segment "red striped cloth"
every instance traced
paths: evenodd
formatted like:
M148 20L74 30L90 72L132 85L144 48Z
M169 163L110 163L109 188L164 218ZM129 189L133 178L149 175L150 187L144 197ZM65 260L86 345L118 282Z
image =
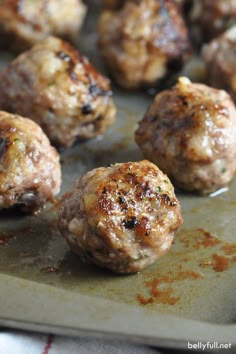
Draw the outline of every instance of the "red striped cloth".
M47 335L15 331L5 331L0 334L0 354L161 354L161 352L156 349L140 345L131 344L116 340L114 341L108 341L99 339L77 338Z

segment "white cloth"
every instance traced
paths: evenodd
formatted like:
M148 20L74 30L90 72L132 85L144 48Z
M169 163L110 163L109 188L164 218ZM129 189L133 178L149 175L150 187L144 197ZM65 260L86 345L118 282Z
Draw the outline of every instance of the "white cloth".
M37 334L33 334L24 332L12 331L5 331L0 334L0 354L161 354L161 352L153 348L141 345L129 344L116 340L112 341L97 339L63 337L61 336L56 336Z

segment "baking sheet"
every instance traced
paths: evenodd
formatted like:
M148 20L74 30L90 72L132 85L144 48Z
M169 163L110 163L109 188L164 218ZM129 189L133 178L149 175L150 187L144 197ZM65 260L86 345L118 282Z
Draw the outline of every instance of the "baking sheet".
M36 217L4 212L0 214L0 316L0 324L22 328L76 335L80 333L117 336L151 344L186 348L186 341L208 341L229 342L236 346L235 332L236 328L236 248L235 244L236 226L235 216L236 194L236 180L227 189L217 196L199 197L190 194L176 193L181 203L185 225L178 232L170 252L157 263L139 274L128 276L118 276L91 266L83 265L76 256L72 254L57 230L55 208L50 206L40 215ZM114 99L118 109L116 124L108 130L104 137L79 144L62 153L63 181L62 193L71 189L76 179L92 168L118 162L137 161L143 158L134 141L134 132L137 123L142 117L153 97L145 93L128 93L114 87ZM93 15L87 20L82 39L79 44L81 52L87 54L94 64L102 70L104 69L96 50L95 19ZM201 63L195 62L186 69L193 77L202 73ZM1 55L1 66L5 65L12 57L6 53Z

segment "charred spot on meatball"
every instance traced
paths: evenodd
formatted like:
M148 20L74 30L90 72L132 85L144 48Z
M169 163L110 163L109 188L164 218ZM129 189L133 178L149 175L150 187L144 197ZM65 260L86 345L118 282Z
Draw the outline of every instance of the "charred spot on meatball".
M48 136L52 143L59 147L69 147L78 139L82 140L92 138L104 134L107 128L114 122L116 110L112 98L112 94L109 80L97 71L90 63L88 59L79 54L74 48L64 41L53 37L49 37L36 45L16 58L0 75L0 109L6 110L29 117L40 125Z
M109 167L103 167L92 170L77 181L76 188L62 197L58 217L59 229L71 248L82 260L110 270L117 273L134 273L140 271L153 263L167 253L172 244L173 238L182 221L180 206L176 198L173 187L167 176L162 173L156 166L148 161L134 162L115 164Z
M136 141L147 158L157 164L170 178L173 183L181 189L202 194L208 194L222 187L227 186L234 176L236 169L236 109L230 97L225 91L212 88L202 84L192 83L188 78L180 78L175 86L156 95L155 99L140 123L135 135Z
M161 80L165 79L175 72L179 70L188 59L191 53L190 43L188 37L188 32L178 6L175 2L167 0L146 0L136 1L132 0L126 2L119 11L105 10L101 14L99 22L99 46L102 55L115 81L121 86L127 89L136 89L144 87L152 87L160 84Z
M91 114L93 110L92 105L89 103L85 104L82 106L82 113L86 115L89 114Z
M28 213L36 213L44 206L46 202L54 200L54 196L59 193L61 182L61 171L58 153L50 144L48 139L39 126L29 119L1 111L0 112L0 209L4 209L12 207L17 207Z
M76 41L86 13L86 7L81 0L36 0L32 1L12 0L1 0L0 5L0 47L17 52L23 51L29 48L36 43L44 39L50 35L54 35L68 40L75 43Z
M139 223L139 222L135 216L132 217L126 220L123 220L122 222L126 229L134 229Z

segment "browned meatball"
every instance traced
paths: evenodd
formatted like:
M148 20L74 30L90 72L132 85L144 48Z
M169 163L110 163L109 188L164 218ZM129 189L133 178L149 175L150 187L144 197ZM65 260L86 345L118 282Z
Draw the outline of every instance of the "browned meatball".
M111 97L111 93L109 81L94 69L87 59L83 57L66 42L53 37L49 37L18 57L0 74L0 108L4 110L30 117L40 125L53 143L57 145L67 147L73 144L77 137L84 138L91 138L104 133L107 127L114 121L115 113L115 109Z
M7 208L13 206L21 206L26 212L36 212L48 201L53 201L55 195L59 193L61 182L61 172L58 152L51 146L48 139L39 126L31 120L15 115L0 111L0 209Z
M136 132L136 142L140 146L146 157L157 164L170 178L175 185L187 191L195 191L201 193L209 193L228 184L233 177L236 170L236 109L230 97L226 92L211 88L205 85L192 83L186 78L180 78L178 83L171 89L159 93L145 115Z
M236 103L236 25L229 30L220 36L213 40L207 45L204 46L202 52L207 68L207 76L209 84L215 87L224 89L228 91Z
M99 45L101 52L112 75L120 86L130 89L153 86L168 75L180 69L189 56L190 52L190 47L187 30L177 5L173 1L167 0L142 0L138 1L127 1L120 11L114 11L104 10L100 17L99 26Z
M0 0L0 47L10 49L16 51L22 51L29 48L34 44L50 35L55 35L72 41L76 40L86 12L86 6L79 0L23 0Z
M118 273L133 273L141 270L153 263L167 252L171 246L174 235L182 222L180 206L175 196L173 187L168 178L154 165L148 161L122 163L95 169L89 172L78 181L74 190L64 195L61 201L61 206L59 212L59 228L74 252L78 254L83 262L90 262Z
M211 0L194 0L194 4L190 14L190 22L199 30L198 32L201 36L203 41L208 41L215 37L224 31L231 26L236 22L236 0L219 0L215 1Z

